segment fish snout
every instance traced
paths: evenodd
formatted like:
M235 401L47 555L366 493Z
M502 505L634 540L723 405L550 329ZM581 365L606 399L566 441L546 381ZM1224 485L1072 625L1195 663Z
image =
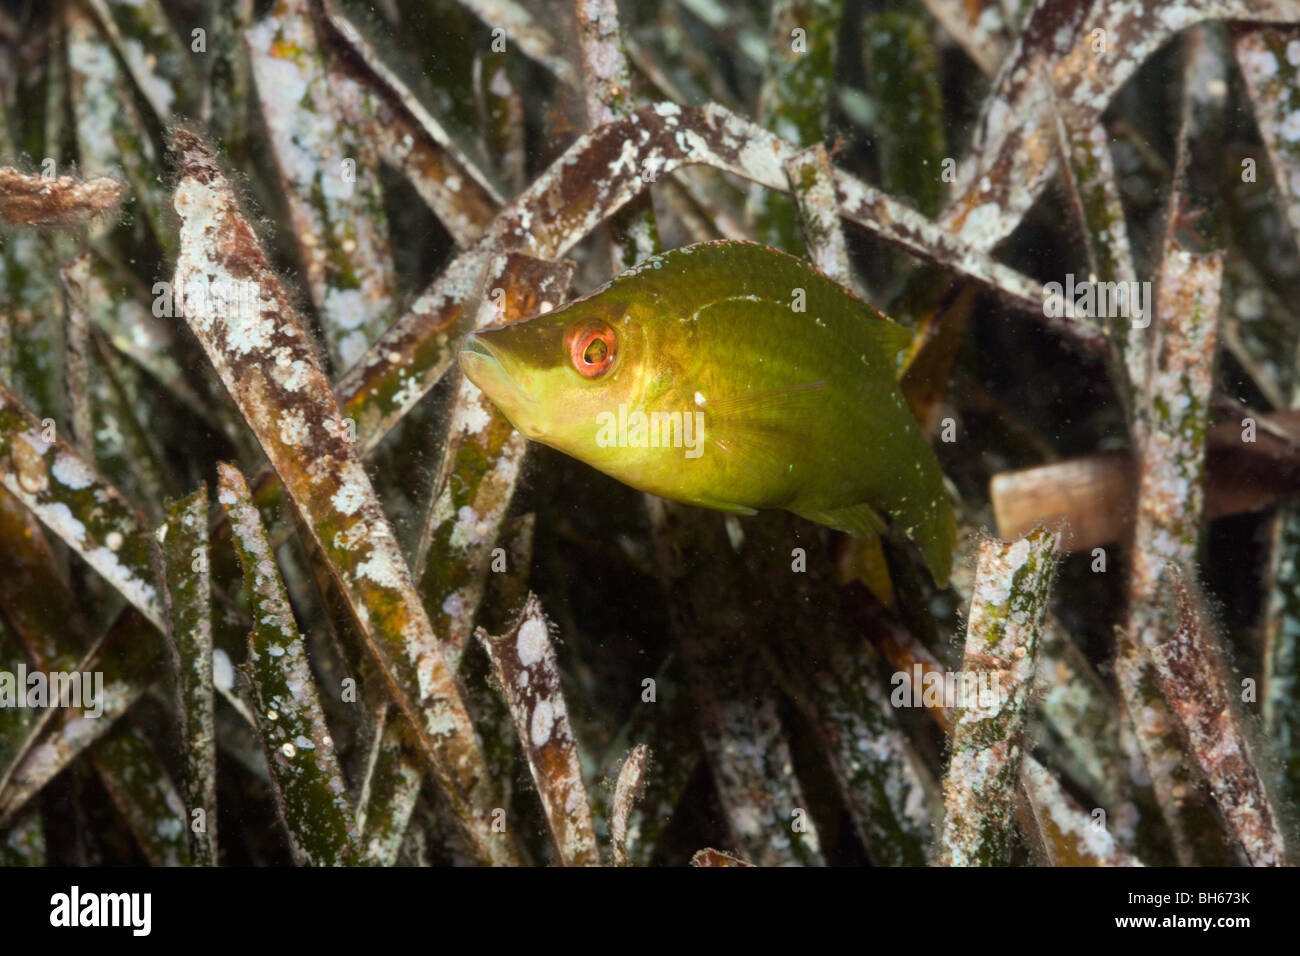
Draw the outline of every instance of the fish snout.
M466 377L509 417L520 409L532 403L534 399L514 375L500 353L480 333L471 332L466 337L459 355L459 364Z
M484 359L499 363L499 360L492 349L478 332L471 331L466 336L461 349L460 357L463 368L467 359L471 357L476 361Z
M470 332L466 337L459 355L459 363L464 374L477 386L491 396L488 383L494 380L507 382L510 378L500 359L493 350L477 332Z

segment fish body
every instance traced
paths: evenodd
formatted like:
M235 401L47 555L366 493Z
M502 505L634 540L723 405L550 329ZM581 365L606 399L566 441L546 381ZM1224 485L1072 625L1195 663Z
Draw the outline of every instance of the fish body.
M694 244L647 260L589 295L543 315L469 334L461 354L462 369L522 434L579 459L632 487L670 499L746 515L765 508L784 508L809 519L860 536L883 529L882 512L916 541L936 582L947 583L956 525L937 461L897 385L898 355L909 345L910 333L801 260L756 243L725 241Z

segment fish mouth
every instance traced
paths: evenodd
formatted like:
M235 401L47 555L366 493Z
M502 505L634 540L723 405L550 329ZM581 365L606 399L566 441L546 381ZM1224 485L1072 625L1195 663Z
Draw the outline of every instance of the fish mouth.
M531 397L510 372L500 354L477 333L472 332L467 335L459 355L459 362L464 375L497 405L505 403L513 404L519 401L532 402Z
M462 347L462 357L466 354L471 354L478 355L496 360L496 356L493 350L484 340L482 336L475 332L469 332Z

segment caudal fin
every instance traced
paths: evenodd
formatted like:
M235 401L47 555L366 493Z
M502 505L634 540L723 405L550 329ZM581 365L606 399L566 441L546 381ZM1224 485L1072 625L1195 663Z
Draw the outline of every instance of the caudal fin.
M909 532L921 551L927 566L937 586L942 589L947 586L952 567L953 554L956 542L956 519L946 492L941 491L937 500L913 516L915 531Z
M894 508L886 509L897 528L905 532L917 545L936 585L941 588L946 587L950 576L956 537L955 515L945 492L941 489L935 500L907 499ZM865 539L885 531L886 527L877 510L867 503L860 503L848 507L818 512L800 512L802 517Z

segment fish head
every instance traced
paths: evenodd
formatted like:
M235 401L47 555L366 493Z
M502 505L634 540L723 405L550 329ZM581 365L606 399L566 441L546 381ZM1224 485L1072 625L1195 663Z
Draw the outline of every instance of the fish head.
M469 333L459 356L463 372L525 437L548 445L573 456L597 464L610 453L597 442L601 413L616 412L620 404L634 403L643 395L650 351L649 327L632 301L606 295L576 301L557 311Z

